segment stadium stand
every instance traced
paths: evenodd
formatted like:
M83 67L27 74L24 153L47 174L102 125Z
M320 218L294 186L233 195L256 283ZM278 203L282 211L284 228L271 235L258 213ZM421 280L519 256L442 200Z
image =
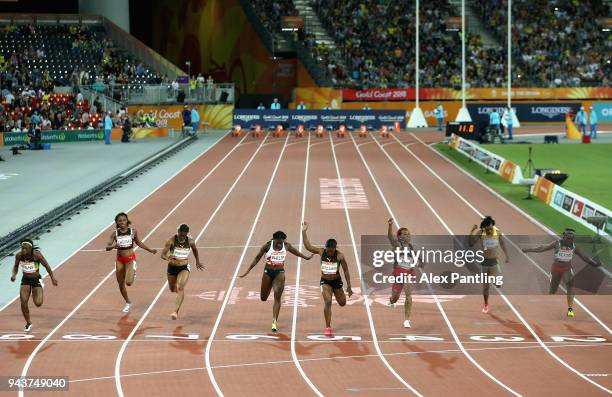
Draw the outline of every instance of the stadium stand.
M517 63L516 75L522 75L516 82L530 85L553 86L609 85L612 75L612 69L609 63L609 55L612 50L612 38L609 31L604 31L605 27L600 18L609 16L608 5L599 0L574 1L570 0L514 0L512 4L512 50ZM482 17L488 27L492 31L503 41L506 36L507 0L477 0Z
M0 28L0 81L2 101L0 108L0 127L4 131L27 131L32 128L49 129L64 129L97 128L101 125L105 109L95 99L92 104L79 92L79 87L89 85L103 89L107 86L158 83L162 81L162 77L151 71L148 67L117 47L105 35L104 27L97 25L9 25ZM53 93L56 86L71 87L72 93ZM120 115L114 113L115 123L121 124Z

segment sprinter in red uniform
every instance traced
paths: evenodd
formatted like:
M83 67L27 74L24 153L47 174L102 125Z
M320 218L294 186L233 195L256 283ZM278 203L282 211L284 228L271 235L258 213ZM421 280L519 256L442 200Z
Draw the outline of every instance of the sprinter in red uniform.
M403 326L410 329L411 325L410 319L412 304L412 286L410 282L402 283L395 282L392 287L392 292L389 301L389 305L393 307L401 295L403 290L405 294L404 311L404 319ZM399 228L396 233L393 233L393 219L388 219L388 237L389 241L394 248L402 248L407 247L410 251L414 251L411 241L411 235L409 230L404 227ZM396 258L393 270L393 275L397 277L405 274L416 278L415 267L417 262L413 260L403 260L403 258Z
M135 244L141 248L153 254L157 254L157 250L149 248L139 239L137 231L132 226L127 214L122 212L116 215L115 219L116 229L111 233L109 241L106 247L106 252L117 248L117 253L115 261L116 271L116 277L119 287L121 293L126 302L123 312L126 313L130 311L132 304L127 292L126 285L131 286L134 281L136 269L136 256L134 250Z

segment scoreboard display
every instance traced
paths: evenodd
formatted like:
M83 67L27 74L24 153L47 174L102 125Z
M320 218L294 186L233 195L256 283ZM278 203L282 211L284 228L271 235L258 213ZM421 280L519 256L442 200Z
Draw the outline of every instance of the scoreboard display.
M446 136L450 136L451 134L455 134L465 139L474 140L478 140L479 136L476 126L473 122L448 122L446 126Z

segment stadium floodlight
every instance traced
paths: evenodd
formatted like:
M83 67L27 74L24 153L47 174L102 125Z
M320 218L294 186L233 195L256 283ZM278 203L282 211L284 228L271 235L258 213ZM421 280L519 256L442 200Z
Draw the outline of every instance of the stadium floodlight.
M508 0L507 19L507 108L512 109L511 103L512 87L512 78L511 74L512 64L512 53L511 49L512 41L512 31L511 27L512 21L512 0ZM516 115L516 109L511 112L513 128L517 128L521 126ZM502 120L501 122L504 127L508 128L507 118L506 116L509 110L505 109L502 115Z
M461 0L461 29L462 51L462 105L456 117L455 121L460 122L471 122L472 120L469 112L466 106L466 52L465 33L466 29L465 22L465 0Z
M419 105L420 90L419 79L419 70L420 66L419 61L420 52L419 39L419 28L420 24L419 19L419 0L416 0L416 31L415 64L415 82L416 94L415 107L412 111L409 118L408 124L408 128L427 128L427 123L422 110Z

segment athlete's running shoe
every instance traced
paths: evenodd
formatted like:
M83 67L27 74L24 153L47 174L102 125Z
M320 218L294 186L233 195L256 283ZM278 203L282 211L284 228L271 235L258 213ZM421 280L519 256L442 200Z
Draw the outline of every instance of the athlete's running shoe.
M277 322L276 320L273 320L271 328L273 333L278 331L278 327Z
M171 315L171 317L173 320L177 320L178 316L178 313L177 312L173 312Z
M489 310L489 306L488 304L484 304L482 310L483 313L487 314Z
M328 337L332 337L332 331L331 327L326 327L324 331L324 335Z
M567 317L571 317L572 319L574 317L574 313L572 308L568 308L567 315Z
M32 329L32 323L26 323L25 328L24 326L24 331L26 332L30 332Z
M127 303L123 309L122 311L125 313L128 313L130 310L132 306L132 304L131 303Z
M404 327L407 328L411 328L411 325L410 320L405 320L403 324Z
M389 308L395 308L395 304L390 302L388 302L387 305Z

